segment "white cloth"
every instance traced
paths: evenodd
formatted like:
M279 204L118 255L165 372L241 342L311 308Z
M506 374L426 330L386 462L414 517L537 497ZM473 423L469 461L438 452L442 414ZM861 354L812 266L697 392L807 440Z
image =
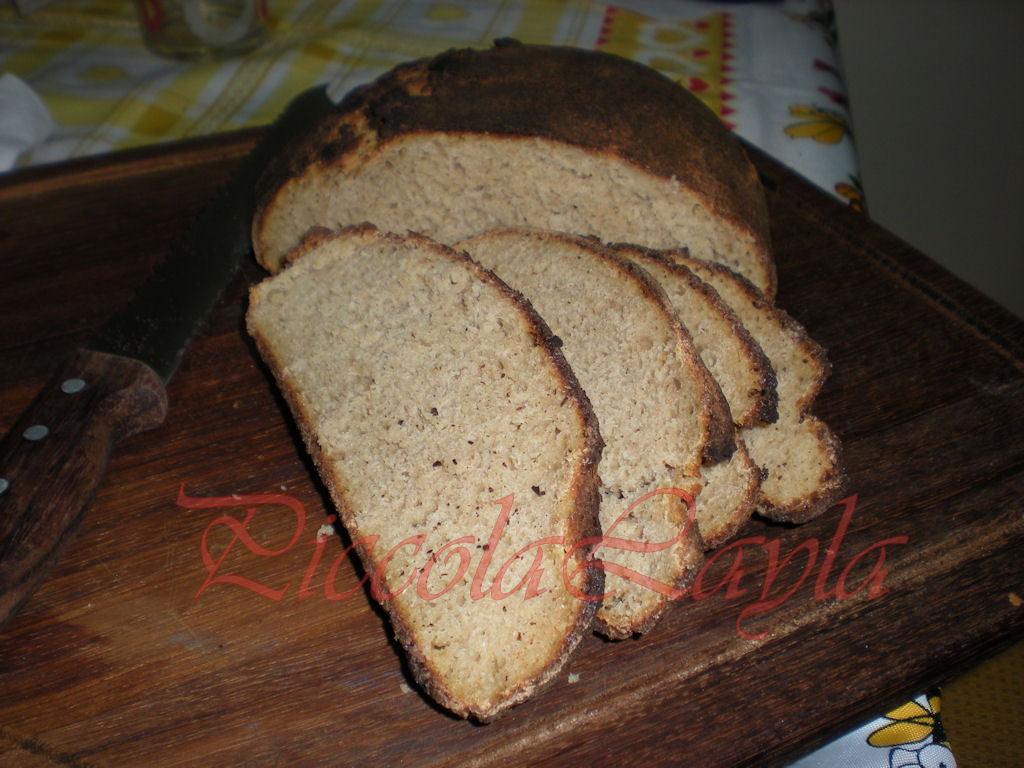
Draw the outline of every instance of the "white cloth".
M54 122L46 106L36 93L20 78L10 73L4 73L0 78L0 172L13 168L21 155L45 142L55 128Z

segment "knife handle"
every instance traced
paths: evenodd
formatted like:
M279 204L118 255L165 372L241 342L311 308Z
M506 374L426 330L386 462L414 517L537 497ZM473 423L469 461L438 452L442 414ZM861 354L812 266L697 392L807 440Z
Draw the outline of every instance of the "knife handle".
M0 443L0 630L42 582L73 537L90 505L105 473L113 446L123 439L161 424L167 415L167 395L163 383L151 368L134 359L80 349L45 387Z

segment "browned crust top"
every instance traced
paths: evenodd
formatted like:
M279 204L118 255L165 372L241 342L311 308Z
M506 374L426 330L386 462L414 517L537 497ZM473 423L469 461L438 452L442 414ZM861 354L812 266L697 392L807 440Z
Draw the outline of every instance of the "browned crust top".
M701 196L710 210L750 235L767 261L769 239L767 207L757 173L738 140L708 107L684 88L650 68L611 54L569 47L527 45L503 39L487 50L453 49L434 57L400 65L374 82L350 92L328 118L312 129L264 173L258 193L258 209L265 208L278 188L311 165L330 166L368 141L385 142L395 137L422 132L438 132L548 138L596 152L614 154L660 177L675 178Z

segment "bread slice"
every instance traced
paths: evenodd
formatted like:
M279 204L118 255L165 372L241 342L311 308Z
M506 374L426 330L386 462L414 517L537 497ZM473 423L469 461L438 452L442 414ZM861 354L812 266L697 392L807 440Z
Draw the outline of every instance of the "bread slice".
M686 585L703 559L696 526L688 525L690 509L677 495L661 494L642 501L651 492L677 488L694 497L701 489L700 469L706 458L719 459L733 446L731 427L727 446L722 446L721 421L730 419L719 390L707 373L660 287L646 272L593 240L545 231L507 229L490 232L456 244L528 298L562 341L564 353L593 404L606 443L600 467L601 523L605 536L650 544L673 542L672 546L657 552L632 551L607 543L595 554L605 564L607 596L597 614L598 630L610 638L623 638L648 630L662 613L674 590ZM645 583L637 574L655 580L656 584ZM616 569L632 571L626 577Z
M373 83L351 92L330 116L287 150L261 180L253 234L256 257L271 272L278 270L285 254L311 226L348 225L368 221L387 231L418 231L446 244L500 227L528 227L593 235L605 241L631 242L654 248L689 247L694 256L722 262L743 273L771 297L775 291L775 271L769 252L767 207L758 177L737 139L710 110L684 88L649 68L606 53L567 48L527 45L505 41L488 50L454 50L396 68Z
M831 369L824 349L810 338L803 327L743 277L720 265L696 259L684 252L673 252L669 257L685 265L716 290L735 312L769 358L776 373L778 400L778 419L772 424L748 426L738 432L751 457L766 472L759 491L758 511L770 519L795 523L804 522L824 512L839 499L845 486L845 473L842 466L840 443L828 426L809 411Z
M713 289L683 265L672 261L660 253L632 245L619 244L614 247L617 253L637 263L654 277L664 290L671 306L691 335L695 348L708 370L718 383L728 403L735 424L739 427L771 423L777 418L777 402L775 374L766 356L735 314ZM758 500L762 471L751 458L742 439L737 438L735 451L729 460L702 468L701 472L705 485L697 504L698 526L706 549L714 549L732 538L753 513Z
M705 551L715 550L733 538L742 526L750 520L760 496L760 487L764 473L751 456L742 438L738 435L736 439L736 450L729 460L701 468L703 487L697 505L697 520Z
M603 581L600 570L586 564L586 538L598 535L597 467L602 443L592 409L547 326L523 298L469 258L421 237L383 234L366 225L336 233L316 232L293 254L290 268L252 288L247 326L290 407L307 446L371 579L371 594L383 604L416 679L439 703L458 715L486 721L529 696L558 672L591 624Z

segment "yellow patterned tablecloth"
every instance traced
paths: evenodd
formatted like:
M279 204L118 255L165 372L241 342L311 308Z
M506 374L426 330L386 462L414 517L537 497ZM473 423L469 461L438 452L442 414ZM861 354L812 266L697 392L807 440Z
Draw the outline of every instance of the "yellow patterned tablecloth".
M16 75L42 98L56 128L17 160L19 165L36 164L269 123L294 94L313 84L328 83L338 96L403 61L429 55L454 46L483 47L500 37L605 50L647 63L687 86L739 133L833 193L859 204L856 164L835 50L829 3L819 0L757 3L633 0L615 4L572 0L270 0L271 42L245 57L223 62L192 64L157 58L142 45L131 0L55 0L24 18L10 4L0 5L0 72Z

